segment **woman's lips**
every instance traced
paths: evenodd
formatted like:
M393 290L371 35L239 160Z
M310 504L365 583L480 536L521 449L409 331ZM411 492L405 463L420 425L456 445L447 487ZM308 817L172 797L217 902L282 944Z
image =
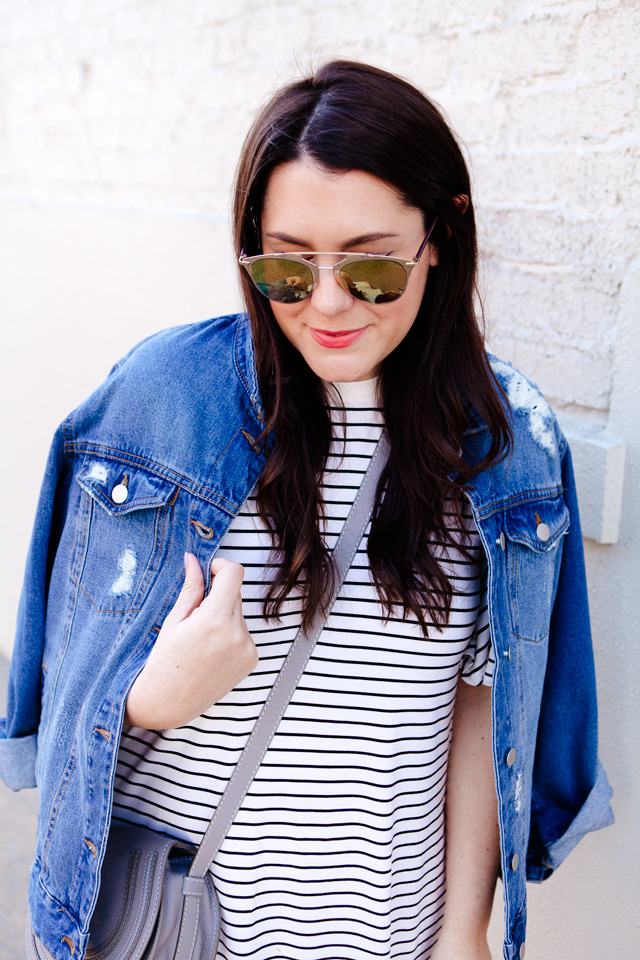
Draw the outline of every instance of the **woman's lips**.
M365 327L354 330L331 331L309 328L314 339L322 346L331 348L348 347L357 341L367 328Z

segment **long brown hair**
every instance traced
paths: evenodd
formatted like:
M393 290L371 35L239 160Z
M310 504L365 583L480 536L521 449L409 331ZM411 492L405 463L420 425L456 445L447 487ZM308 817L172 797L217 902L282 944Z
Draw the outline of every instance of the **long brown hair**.
M458 515L469 478L499 458L509 446L510 429L488 361L474 309L477 255L475 222L468 171L456 140L437 107L407 81L371 66L343 60L327 63L316 74L281 88L261 111L247 137L238 165L234 206L236 255L261 252L260 220L269 178L278 165L305 157L332 171L362 170L392 185L410 206L422 210L425 228L438 218L432 239L439 251L439 265L430 269L423 301L409 333L382 364L378 390L391 452L378 492L367 550L381 606L388 616L397 605L416 616L424 631L447 622L453 590L445 571L434 556L433 543L461 545L445 515L452 502ZM327 408L327 388L280 331L267 300L258 292L241 269L241 284L252 326L259 382L266 415L265 439L272 447L258 486L257 503L282 563L266 595L264 616L278 618L283 602L297 584L303 588L303 618L306 625L316 610L325 606L333 579L333 567L319 530L319 485L333 436ZM472 464L461 456L464 432L472 417L485 422L491 440Z

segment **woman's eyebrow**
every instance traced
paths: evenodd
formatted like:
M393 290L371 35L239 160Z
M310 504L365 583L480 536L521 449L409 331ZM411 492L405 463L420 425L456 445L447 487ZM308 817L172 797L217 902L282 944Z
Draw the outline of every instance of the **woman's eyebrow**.
M357 236L346 241L343 246L344 249L369 243L379 240L397 238L399 234L382 232L374 232ZM305 241L282 232L275 231L273 232L267 232L265 236L271 239L303 247L305 246Z
M299 239L285 233L275 231L273 232L268 232L264 235L270 239L279 240L286 243L301 246L305 246L304 242Z
M346 246L350 247L353 246L357 246L373 242L378 240L391 239L397 239L398 234L386 232L375 232L372 233L360 235L347 241Z

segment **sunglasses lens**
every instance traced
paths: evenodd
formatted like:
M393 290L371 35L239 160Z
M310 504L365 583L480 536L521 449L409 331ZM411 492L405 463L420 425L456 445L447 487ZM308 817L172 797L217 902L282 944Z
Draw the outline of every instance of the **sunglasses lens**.
M373 303L382 303L391 302L399 298L406 288L408 276L407 272L401 264L382 260L368 260L349 262L340 272L340 279L343 285L354 298Z
M305 299L312 291L314 279L311 270L302 263L284 258L265 258L256 260L251 264L250 275L257 288L272 301L287 303L292 303Z

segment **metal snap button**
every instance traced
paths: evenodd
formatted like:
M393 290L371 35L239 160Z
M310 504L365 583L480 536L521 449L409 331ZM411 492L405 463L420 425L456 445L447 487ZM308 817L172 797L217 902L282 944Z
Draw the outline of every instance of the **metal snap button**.
M523 942L520 947L518 957L519 955L519 960L524 960L526 951L525 948L525 943Z
M504 531L501 531L500 536L497 542L501 549L504 551L506 546L506 540L505 536Z
M509 645L507 649L503 651L503 654L510 664L511 662L511 646Z
M506 755L505 761L507 766L511 767L515 762L517 756L517 752L515 748L511 748Z
M510 862L510 866L513 871L515 871L518 869L519 861L519 856L517 852L513 854L513 855Z
M537 536L540 541L545 542L549 539L551 534L549 526L545 522L541 522L537 525L536 532Z
M116 504L122 504L127 500L128 496L128 489L124 484L120 483L115 486L112 491L111 495L112 501Z

